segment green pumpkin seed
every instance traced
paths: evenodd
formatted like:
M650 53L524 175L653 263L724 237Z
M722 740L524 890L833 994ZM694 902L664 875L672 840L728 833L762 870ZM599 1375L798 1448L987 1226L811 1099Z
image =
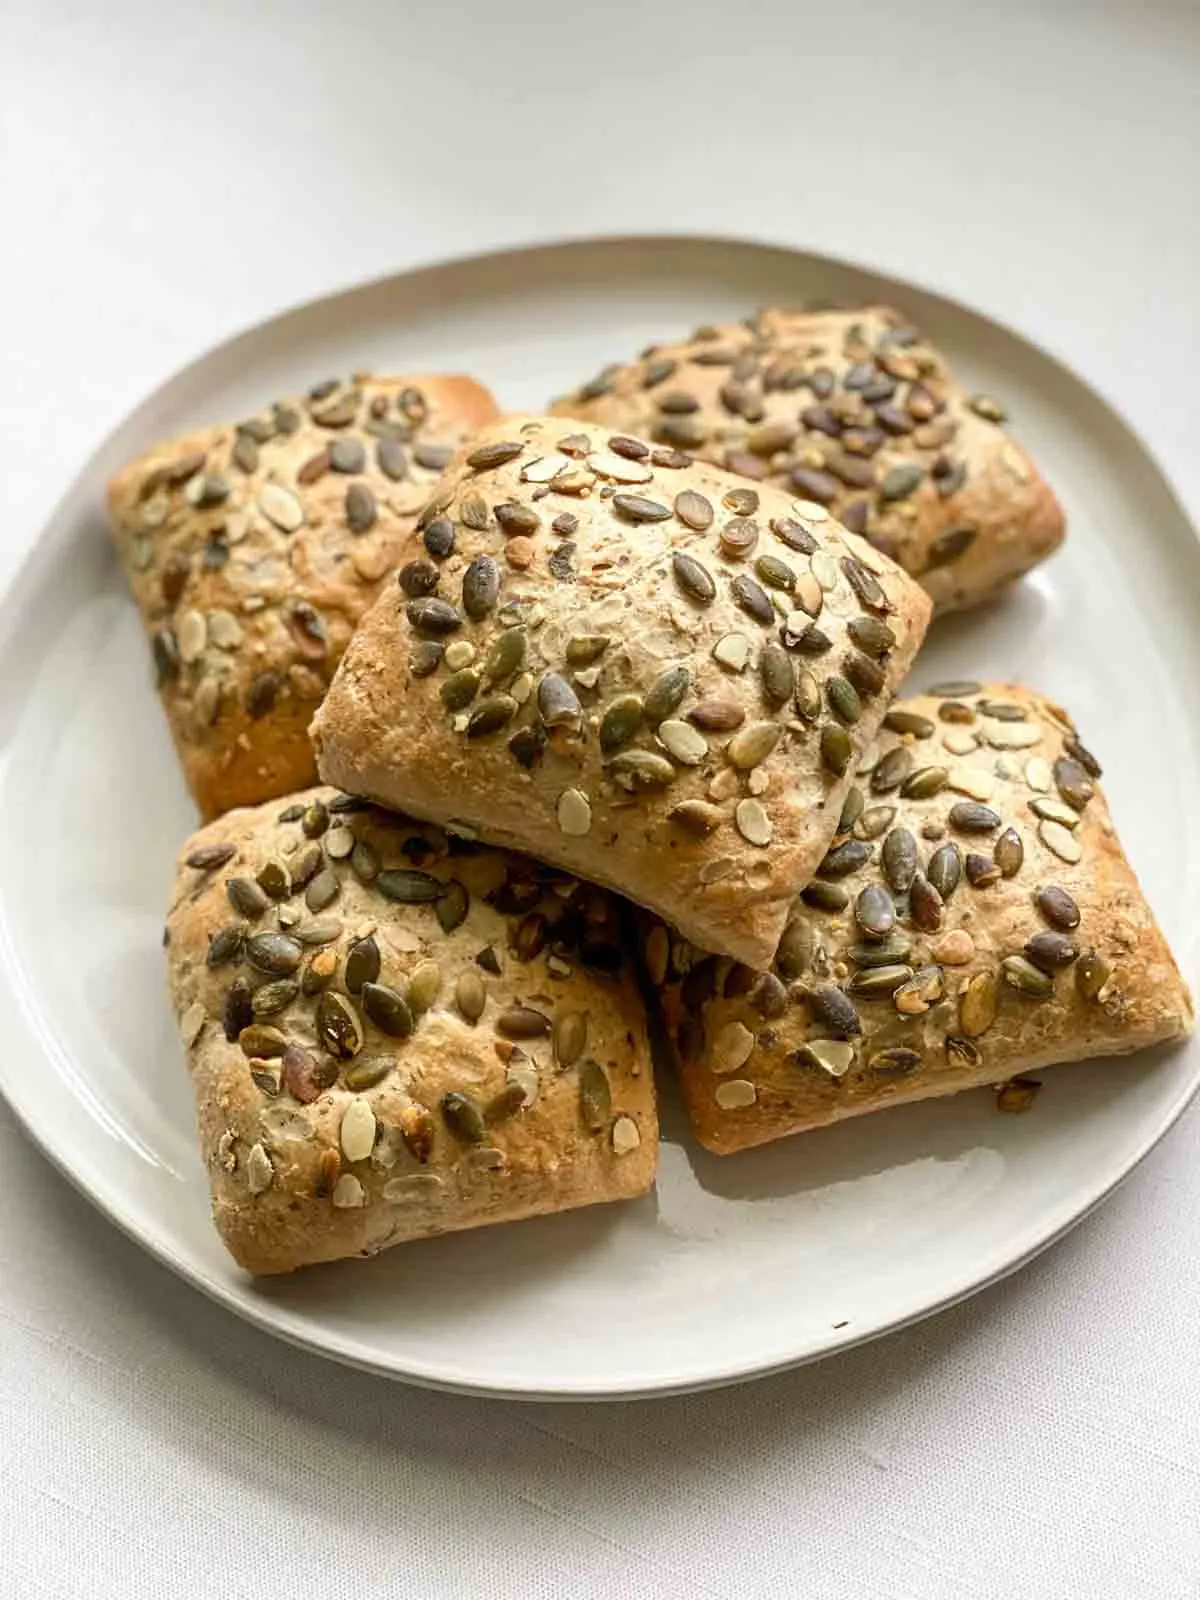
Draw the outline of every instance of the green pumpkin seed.
M922 1059L920 1052L907 1047L891 1046L877 1052L868 1060L868 1066L871 1071L885 1076L900 1076L910 1073L921 1065Z
M969 979L959 998L959 1025L963 1036L969 1040L979 1037L991 1027L996 1018L998 1001L998 987L995 975L989 972L979 972Z
M225 1037L228 1042L236 1042L242 1031L253 1022L252 994L246 978L238 976L232 983L224 998L222 1014L222 1020Z
M1037 906L1043 916L1053 927L1063 931L1072 931L1079 926L1081 918L1079 909L1073 898L1061 887L1050 885L1039 889L1036 896Z
M279 1028L259 1023L252 1023L242 1029L238 1036L238 1043L245 1055L251 1058L276 1059L283 1055L288 1043L287 1037Z
M879 805L866 808L853 826L856 836L866 840L875 840L888 831L895 819L898 808L893 805Z
M409 672L415 678L421 679L431 676L441 664L444 654L444 646L435 640L421 640L414 643L410 651L409 662Z
M290 891L290 879L287 869L280 861L272 859L265 864L256 876L256 882L266 895L275 900L285 899Z
M227 897L233 909L248 920L257 920L266 910L269 903L268 896L254 880L246 878L233 878L226 881Z
M607 648L610 642L609 635L574 635L567 640L565 655L569 665L586 667L597 661Z
M1078 994L1086 1001L1092 1001L1097 998L1111 976L1110 964L1093 949L1080 956L1075 968L1075 984Z
M527 1101L525 1088L518 1082L509 1082L488 1101L484 1109L484 1120L489 1125L495 1125L507 1120L525 1108Z
M811 908L831 913L843 911L848 905L850 899L848 891L839 884L818 880L814 880L801 891L801 898L805 904Z
M265 932L254 936L246 942L245 955L250 964L258 970L272 976L288 977L299 968L303 953L302 948L298 941L284 934L275 932Z
M478 1103L468 1094L457 1091L450 1091L442 1097L440 1105L441 1112L447 1127L454 1136L464 1143L475 1144L482 1143L487 1137L484 1115Z
M324 802L317 800L306 806L301 818L301 828L308 839L319 839L329 827L329 811Z
M439 696L445 709L452 713L464 710L476 696L481 684L481 673L473 668L466 668L453 673L440 687Z
M776 644L768 644L762 648L759 659L759 668L764 699L773 707L782 707L791 699L795 688L795 671L790 657L782 647Z
M881 884L871 884L861 890L855 901L854 916L858 925L868 937L882 939L891 932L895 925L896 915L894 903L887 889Z
M293 980L281 979L266 984L255 991L252 1000L253 1015L257 1020L274 1015L284 1010L299 995L299 984Z
M464 573L462 583L462 606L468 617L478 622L490 614L498 604L501 579L499 566L493 557L481 553L471 561Z
M379 1029L390 1036L402 1038L410 1036L414 1028L414 1020L410 1009L403 995L391 987L375 982L365 982L361 988L360 1001L365 1015Z
M489 697L480 702L470 716L466 730L466 736L470 739L488 736L501 730L510 722L519 709L517 700L507 694L498 694Z
M373 883L382 867L378 854L368 842L360 839L356 841L350 857L351 869L360 880L366 883Z
M945 1043L946 1056L951 1062L974 1069L982 1065L982 1056L977 1047L968 1039L956 1036L947 1036Z
M340 892L340 881L332 867L326 866L310 880L305 890L305 902L308 909L315 913L325 909L337 898Z
M699 561L684 552L677 551L672 554L672 568L675 580L679 588L688 598L701 605L711 604L716 595L716 586L711 574Z
M360 993L364 984L376 981L381 969L381 956L379 946L373 935L368 935L352 943L347 954L345 966L345 982L347 990L352 994Z
M846 678L835 675L828 678L825 685L826 697L831 710L845 724L852 725L858 722L862 713L862 705L858 693Z
M436 961L427 960L417 964L409 976L407 992L407 1003L415 1019L430 1009L436 1001L440 992L442 980L441 969Z
M840 562L841 569L862 605L869 610L885 614L890 609L886 594L873 573L857 558L846 556Z
M687 694L691 683L689 671L686 667L675 667L664 672L655 680L646 693L642 709L646 719L653 727L673 716Z
M830 723L822 727L820 739L820 754L822 766L836 777L844 776L849 767L854 753L850 738L845 729L839 725Z
M892 891L898 895L908 894L919 865L918 847L914 835L906 828L895 828L885 838L881 852L881 862L885 878Z
M909 906L911 919L916 927L924 932L936 932L941 928L943 913L943 897L926 877L918 873L913 879L909 892Z
M991 807L972 801L961 801L951 807L948 816L949 824L959 831L973 834L990 832L999 827L1002 819Z
M676 772L670 761L654 752L636 749L619 752L610 762L610 770L614 777L630 790L660 788L674 781Z
M601 720L599 731L600 748L604 754L611 754L629 741L639 730L644 719L644 705L640 696L629 694L614 700L607 708Z
M540 681L537 692L537 705L542 721L548 729L565 728L576 732L582 724L582 707L575 691L566 679L555 673L546 673Z
M822 701L819 682L811 671L802 670L797 676L794 700L797 713L805 722L814 723L820 715Z
M670 508L660 503L639 495L619 492L613 495L611 504L618 514L634 524L661 522L670 519L672 512Z
M786 925L775 954L775 966L782 977L788 981L796 980L809 970L815 949L815 940L811 924L803 917L793 916Z
M930 766L915 770L902 785L900 791L903 798L917 800L924 800L932 797L941 791L949 780L949 771L945 767Z
M292 894L296 893L306 885L322 865L325 859L322 847L317 841L310 841L296 851L290 860L289 869Z
M865 798L860 788L852 786L847 792L842 808L836 832L841 834L850 832L861 817L865 804Z
M902 463L890 469L885 475L879 486L879 491L882 501L894 501L906 498L912 494L921 483L925 475L923 468L913 463Z
M508 1008L498 1016L495 1023L496 1031L504 1038L517 1041L544 1037L551 1032L551 1020L546 1014L531 1007L517 1005Z
M241 958L246 936L244 929L238 925L229 925L215 933L209 943L206 958L206 965L210 968L218 968Z
M755 563L755 574L766 587L790 593L796 586L796 574L788 563L775 556L765 554L759 556Z
M730 583L730 594L735 603L748 615L763 626L770 626L775 620L775 610L765 590L753 579L743 573L739 573Z
M859 967L870 967L907 964L912 948L912 941L909 935L901 929L897 928L883 938L853 945L846 951L850 959Z
M1020 835L1014 828L1010 827L1005 829L996 842L993 852L993 858L1004 879L1012 878L1020 869L1024 860L1024 846Z
M974 852L967 852L964 863L965 873L970 885L977 889L990 887L1001 879L1000 869L993 859Z
M570 1011L561 1014L556 1018L553 1031L553 1050L555 1060L560 1069L566 1070L577 1062L586 1047L588 1032L588 1015L582 1012Z
M343 1081L347 1089L358 1092L372 1088L382 1081L394 1067L395 1063L392 1058L380 1056L358 1058L344 1073Z
M925 739L931 737L935 731L935 723L926 716L900 708L893 708L884 717L883 726L894 732L911 735L919 739Z
M817 868L817 875L825 879L845 877L858 870L872 859L873 852L871 846L863 841L851 838L834 845L826 854Z
M483 670L484 680L491 685L514 677L524 666L527 650L527 635L522 628L514 628L505 631L496 638L489 651Z
M1001 973L1005 981L1020 993L1028 997L1042 999L1051 997L1054 989L1053 977L1040 969L1022 955L1009 955L1001 961Z
M928 879L944 901L949 899L961 880L963 864L962 852L955 843L946 843L936 849L931 855L927 870Z
M606 1126L611 1112L611 1090L607 1076L601 1064L590 1058L581 1063L578 1074L578 1082L580 1113L583 1124L589 1132L599 1132Z
M725 820L725 814L719 807L700 800L683 801L669 812L670 820L696 836L704 836L714 831Z
M415 869L405 868L389 868L379 873L375 881L375 887L386 898L399 904L428 904L437 901L446 891L441 882L429 874Z
M486 1003L486 990L482 979L474 969L468 968L462 972L456 982L455 1002L464 1019L473 1025L482 1017Z
M848 653L843 659L843 670L846 677L860 695L865 698L872 698L882 692L887 685L887 672L880 663L859 653Z
M1052 772L1054 781L1062 798L1077 812L1083 811L1095 793L1095 784L1081 763L1067 756L1060 756L1053 764Z
M860 1034L862 1030L861 1020L854 1004L842 990L831 984L820 984L807 991L806 996L810 1010L815 1020L841 1038L849 1038Z
M465 920L469 911L470 899L468 891L462 883L453 879L447 882L435 905L435 914L441 929L446 935L454 932Z
M896 635L888 625L877 617L863 615L851 619L847 627L849 636L858 649L872 658L883 658L896 645ZM900 712L899 716L904 717L906 713ZM899 729L895 731L910 731Z
M909 750L903 746L896 746L883 755L872 770L870 777L870 787L874 793L884 793L899 789L912 772L913 759Z
M440 637L458 630L462 625L463 617L456 607L444 600L434 597L411 599L406 606L406 615L411 626L419 634Z
M907 965L896 964L862 969L849 981L848 992L856 997L868 999L890 997L894 991L913 977L913 969Z

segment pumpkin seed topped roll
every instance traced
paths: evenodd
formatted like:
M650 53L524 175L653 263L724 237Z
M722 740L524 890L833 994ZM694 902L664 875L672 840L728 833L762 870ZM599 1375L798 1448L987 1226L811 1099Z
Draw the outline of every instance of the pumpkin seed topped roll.
M622 949L616 901L602 891L520 857L474 845L328 790L310 790L288 800L231 812L192 837L181 851L167 926L170 987L188 1060L217 1228L234 1257L251 1272L270 1273L379 1250L403 1240L642 1194L654 1180L658 1128L643 1005Z
M462 439L497 411L488 392L468 377L358 377L348 382L320 382L302 399L277 401L235 424L202 429L156 447L118 473L108 489L114 536L149 637L158 688L188 785L203 816L288 793L316 780L307 726L354 626L392 572L433 484Z
M705 1146L722 1154L882 1107L988 1084L1002 1085L1001 1109L1023 1109L1039 1085L1019 1075L1053 1063L1128 1052L1187 1034L1193 1023L1191 998L1118 840L1098 781L1100 768L1061 708L1024 688L958 681L893 705L876 746L856 770L834 841L794 909L770 969L759 971L705 953L656 924L645 937L646 964L662 1002L695 1132Z
M460 451L419 520L426 539L359 627L312 729L321 773L344 789L532 855L616 889L661 915L698 943L758 965L770 960L796 892L817 867L836 828L850 779L925 631L929 599L895 564L843 529L821 506L733 476L672 449L549 418L510 417L488 427Z
M1063 539L1064 515L1046 481L1003 428L1005 408L990 395L970 395L955 381L940 353L900 314L884 306L845 310L797 311L766 309L742 323L700 329L684 342L651 348L629 365L613 365L553 406L554 413L636 433L819 502L920 580L941 611L972 606L991 595L1050 555Z

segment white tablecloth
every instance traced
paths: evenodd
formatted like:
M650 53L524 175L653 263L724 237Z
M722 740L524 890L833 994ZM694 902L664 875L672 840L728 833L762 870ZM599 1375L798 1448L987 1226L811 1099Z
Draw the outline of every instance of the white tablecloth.
M583 230L710 229L793 241L909 274L1008 318L1075 364L1143 430L1196 515L1200 260L1200 13L1193 3L768 5L478 4L462 10L365 1L176 5L157 0L8 0L0 59L4 139L2 428L6 511L0 577L13 567L81 456L143 391L216 338L289 302L426 257ZM1200 1593L1200 1114L1193 1111L1105 1208L1021 1275L933 1321L827 1364L726 1393L627 1406L542 1408L437 1397L342 1370L271 1341L209 1304L115 1233L38 1155L0 1105L0 1595L38 1597L514 1596L828 1597L832 1600L1192 1597Z

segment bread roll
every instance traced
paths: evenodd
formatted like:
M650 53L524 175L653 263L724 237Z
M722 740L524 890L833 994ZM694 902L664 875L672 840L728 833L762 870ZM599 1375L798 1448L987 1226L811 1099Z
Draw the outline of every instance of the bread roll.
M611 367L553 406L556 414L585 419L674 446L821 503L920 580L941 611L976 605L1047 557L1062 541L1065 519L1053 494L1027 456L1003 430L1004 410L990 395L969 396L949 373L942 355L897 311L877 306L837 311L764 310L744 323L698 330L689 341L650 349L636 362Z
M204 817L287 793L316 781L307 725L355 624L391 572L432 485L461 439L496 412L490 394L470 378L417 376L318 384L303 400L280 401L238 424L204 429L157 446L115 476L108 496L115 539L150 638L159 690L189 787Z
M1005 1081L1051 1063L1128 1052L1188 1033L1193 1021L1191 998L1121 847L1097 781L1099 768L1061 707L1021 687L958 683L895 704L846 801L838 836L796 908L770 970L762 973L699 952L659 925L645 939L648 964L662 1000L695 1132L705 1147L722 1154L890 1105ZM1021 1085L1002 1096L1004 1107L1023 1105L1033 1086Z
M321 775L345 789L529 853L629 895L704 946L759 964L769 962L798 886L807 881L832 837L856 757L869 743L927 625L929 598L888 559L843 530L821 507L635 439L543 418L509 417L482 430L456 457L421 519L451 553L407 562L356 633L313 729Z
M641 1194L653 1183L658 1138L643 1003L623 960L613 901L601 891L529 861L469 843L321 789L278 802L232 812L191 837L180 856L167 926L168 977L191 1073L217 1228L239 1265L261 1275L380 1250L403 1240Z

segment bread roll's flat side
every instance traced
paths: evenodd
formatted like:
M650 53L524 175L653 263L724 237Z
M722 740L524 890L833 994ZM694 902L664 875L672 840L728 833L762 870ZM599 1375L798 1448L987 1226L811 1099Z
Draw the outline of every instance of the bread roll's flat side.
M648 965L662 1000L694 1128L705 1146L722 1154L882 1107L1006 1080L1052 1063L1132 1051L1186 1034L1193 1024L1192 1000L1115 833L1093 761L1061 708L1024 688L967 684L896 703L878 745L879 759L858 775L838 840L798 905L770 972L762 974L701 954L658 925L645 938Z
M217 1228L240 1266L260 1275L379 1250L408 1239L642 1194L653 1182L658 1147L654 1095L642 1002L623 960L614 904L603 892L513 856L448 840L441 831L375 810L338 810L348 802L331 790L312 790L281 803L233 811L193 836L181 852L167 925L169 986L187 1054Z
M114 537L151 642L159 690L189 787L203 816L289 792L316 780L307 726L354 626L393 570L431 486L460 440L497 412L489 393L470 378L421 375L320 385L302 400L282 401L235 425L206 428L156 446L113 478L108 494Z
M535 855L616 889L655 910L697 942L761 964L770 959L797 886L807 881L833 833L855 755L866 748L925 631L929 598L892 563L839 527L821 508L633 439L542 418L511 417L485 428L455 457L424 519L453 549L439 562L424 558L405 566L357 631L313 728L321 774L343 788Z
M1062 541L1065 519L1053 493L1023 450L1003 431L1004 411L991 396L969 396L948 371L943 357L902 315L886 306L830 311L765 310L745 322L700 330L689 340L652 349L629 365L612 367L555 404L553 411L677 445L740 473L819 499L855 532L863 534L921 581L942 611L978 604L1046 558Z

